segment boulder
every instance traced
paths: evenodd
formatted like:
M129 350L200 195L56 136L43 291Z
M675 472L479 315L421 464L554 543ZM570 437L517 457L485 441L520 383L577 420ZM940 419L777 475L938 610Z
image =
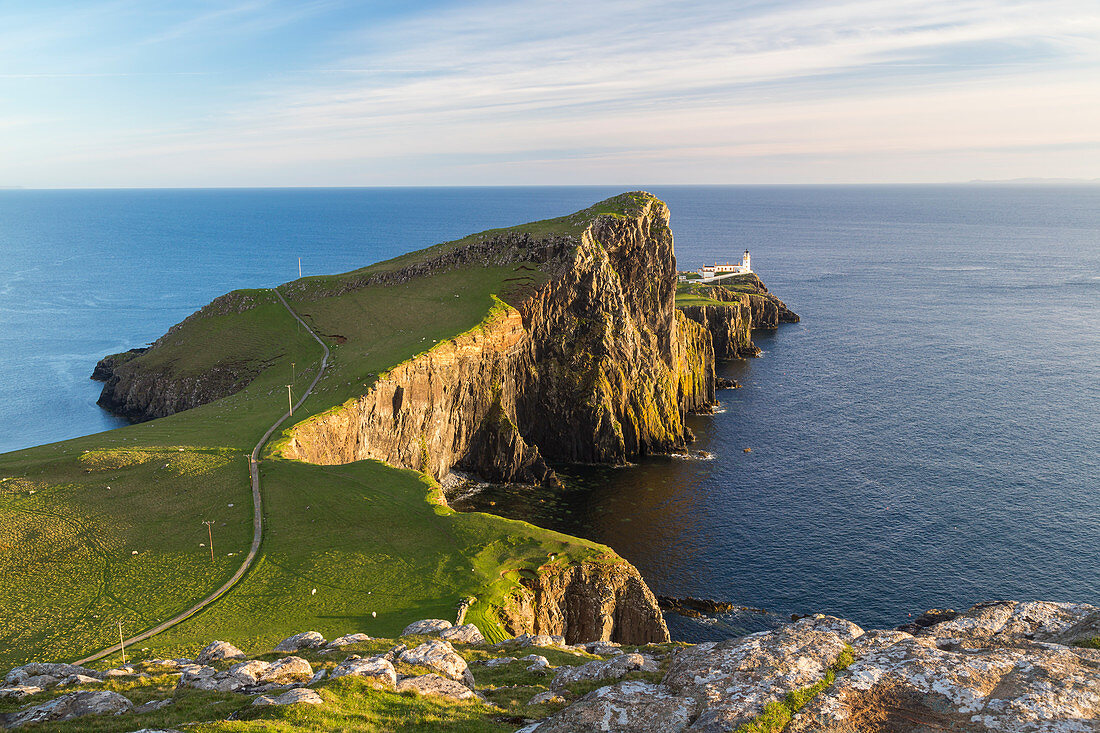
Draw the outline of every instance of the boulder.
M61 682L60 678L50 675L34 675L23 680L20 684L30 686L39 687L45 689L51 688L57 685Z
M106 670L102 675L106 678L131 676L138 674L133 666L129 665L126 665Z
M494 645L497 647L512 648L541 647L555 647L566 648L565 637L560 635L536 634L532 634L524 633Z
M697 699L704 706L699 718L693 725L693 730L710 731L733 731L761 713L767 703L780 700L790 691L810 686L822 680L844 652L848 644L862 635L862 628L840 618L817 615L776 629L722 642L700 644L675 656L662 683L676 695Z
M135 713L141 714L158 711L174 704L174 699L170 698L159 700L151 700L134 708Z
M614 642L604 641L597 641L581 645L587 653L598 656L604 656L621 654L620 644Z
M251 704L255 706L276 705L309 704L314 705L320 705L324 702L320 695L315 691L305 688L296 688L287 691L276 697L272 697L267 695L262 695L258 697Z
M4 685L13 686L24 684L31 678L40 677L44 678L51 677L55 680L52 684L60 680L73 675L83 675L91 677L102 677L102 673L82 666L63 663L37 663L33 662L11 669L4 678Z
M445 630L452 628L452 623L446 620L440 619L424 619L413 623L409 625L402 631L401 636L416 635L435 635Z
M442 697L454 700L484 700L481 696L466 685L435 673L414 677L409 677L401 680L396 687L396 692L410 692L420 695L429 695Z
M445 629L438 634L440 638L455 643L481 644L485 642L485 638L474 624L470 623Z
M95 677L91 677L86 675L76 674L77 675L72 675L62 680L57 684L60 686L83 685L98 684L102 684L103 680Z
M502 657L489 659L484 661L484 665L491 668L508 664L512 662L517 661L517 657L506 656Z
M527 705L550 704L559 704L565 702L565 698L556 692L548 690L534 695L527 703Z
M290 656L271 663L259 679L260 683L286 684L303 683L310 681L313 676L313 671L309 662L301 657Z
M89 715L118 714L130 711L134 707L129 699L118 693L106 690L78 691L65 694L50 701L18 712L0 716L0 727L15 728L25 725L48 722L59 722Z
M536 671L548 669L550 666L549 660L544 656L532 654L522 658L521 661L528 662L527 671Z
M608 659L597 660L578 666L572 667L566 666L560 667L551 682L551 689L561 689L570 684L581 682L620 679L631 671L642 669L646 661L642 655L634 653L616 655Z
M569 733L608 732L635 733L678 733L687 729L698 711L699 704L694 698L675 695L665 687L636 680L619 683L592 691L568 707L552 715L530 730L540 733Z
M0 688L0 699L10 699L19 700L24 698L44 691L44 688L31 685L17 685L15 686Z
M373 638L363 633L354 633L338 637L327 644L327 648L337 648L370 640Z
M215 676L230 676L239 680L244 684L249 685L254 685L259 683L272 665L268 662L260 660L250 660L233 665L225 672L216 674Z
M474 685L474 679L465 660L457 653L449 642L440 640L432 640L401 653L399 659L404 663L426 667L440 673L446 677L461 682L472 689Z
M279 652L295 652L304 649L309 649L318 648L324 646L326 642L324 638L319 632L313 631L308 631L296 634L287 638L282 641L275 647L274 651Z
M246 656L244 652L230 643L222 641L213 641L201 650L197 656L195 662L202 665L206 665L212 662L228 659L242 659Z
M397 682L397 676L393 664L387 658L380 656L363 659L355 657L349 658L332 670L331 675L333 679L345 676L353 676L362 677L377 683L388 689L393 689Z

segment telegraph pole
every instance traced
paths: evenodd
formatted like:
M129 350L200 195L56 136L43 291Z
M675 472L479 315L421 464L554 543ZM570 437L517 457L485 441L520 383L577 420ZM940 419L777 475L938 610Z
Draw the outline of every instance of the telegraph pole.
M299 277L301 280L302 274L301 257L299 257L298 260Z
M213 546L212 535L212 531L211 527L214 522L209 520L203 522L208 528L208 533L210 554L211 562L214 562Z
M124 640L122 628L122 620L119 618L118 625L120 640L120 649L122 656L122 661L124 665L126 663L126 659L124 647Z
M296 368L295 362L291 362L292 370L292 383L296 381L296 371L295 366Z
M292 417L293 413L294 404L293 406L292 387L294 385L287 385L288 391L289 413Z

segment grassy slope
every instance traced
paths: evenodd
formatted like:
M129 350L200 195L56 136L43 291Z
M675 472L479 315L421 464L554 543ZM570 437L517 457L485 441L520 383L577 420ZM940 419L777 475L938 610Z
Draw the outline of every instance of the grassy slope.
M223 554L248 549L250 508L246 453L284 409L292 361L296 364L296 389L303 390L315 374L321 351L268 292L249 291L260 305L243 313L192 319L175 335L173 347L148 357L175 363L181 372L193 372L227 359L263 366L259 376L242 392L210 404L149 423L0 456L0 488L31 482L38 488L0 493L0 565L4 570L0 612L0 668L30 659L73 659L107 645L122 617L128 636L192 604L224 582L240 560ZM429 502L430 489L417 474L370 462L327 467L269 458L262 467L267 532L256 565L238 586L209 609L133 651L144 656L191 652L218 635L249 649L265 650L282 637L311 627L330 635L359 631L392 635L416 617L450 617L458 600L470 594L483 599L468 614L491 639L501 634L487 605L514 587L517 572L531 572L556 553L559 562L606 555L606 548L489 514L456 515ZM308 288L291 293L291 304L329 340L332 365L296 418L318 413L364 392L376 374L476 325L494 308L493 293L507 294L519 278L539 277L520 267L468 267L394 286L372 286L331 298L332 285L372 270L390 270L456 244L448 243L341 276L307 279ZM513 228L518 231L575 233L593 213L628 213L640 200L621 197L575 216ZM83 451L144 450L129 464L88 471ZM215 520L216 560L211 567L201 519ZM174 462L202 468L175 469Z

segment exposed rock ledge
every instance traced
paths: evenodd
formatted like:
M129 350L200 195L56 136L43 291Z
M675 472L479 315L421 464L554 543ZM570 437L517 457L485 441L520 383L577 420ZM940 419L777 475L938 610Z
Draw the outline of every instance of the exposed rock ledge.
M524 590L515 593L510 603L498 612L505 629L515 635L522 633L560 635L570 644L595 641L612 641L624 644L640 644L669 641L669 634L656 599L636 569L626 561L612 562L590 562L564 567L550 565L541 569L536 577L523 580Z
M1100 608L1082 604L1000 602L977 605L964 614L939 616L950 619L915 629L915 635L902 631L865 631L847 620L819 615L773 630L731 640L688 647L676 654L659 684L636 679L599 688L541 722L523 728L526 733L579 733L587 731L655 732L702 731L710 732L746 730L830 733L886 733L950 731L961 733L1077 733L1100 730L1100 650L1071 644L1097 645L1100 628Z

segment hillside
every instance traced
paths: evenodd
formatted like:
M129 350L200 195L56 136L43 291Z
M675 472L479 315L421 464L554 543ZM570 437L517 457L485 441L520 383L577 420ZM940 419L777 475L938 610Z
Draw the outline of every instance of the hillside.
M265 527L260 554L245 578L212 607L142 645L150 656L189 652L214 634L231 635L241 643L261 646L306 626L334 636L351 630L392 636L414 616L451 616L462 597L477 597L469 616L491 640L527 630L640 641L667 638L655 601L633 568L602 546L486 514L455 514L444 505L435 480L457 463L496 477L554 480L544 459L622 462L639 453L675 449L689 439L681 414L713 400L713 369L706 335L673 309L675 268L666 206L646 194L625 194L568 217L482 233L345 274L296 280L279 290L332 350L330 365L287 429L270 444L260 465ZM127 636L170 617L213 591L236 570L252 536L247 452L285 409L289 382L297 396L317 374L321 348L269 291L237 291L219 299L171 329L148 350L108 358L96 371L106 381L103 402L137 419L159 418L114 431L0 456L4 602L0 608L0 665L37 658L76 659L117 640L119 619ZM324 456L362 435L394 435L394 411L402 452L372 454L372 448ZM459 392L453 374L480 380L456 412L436 397ZM363 406L388 403L390 423L357 419ZM563 609L568 605L596 618L610 614L600 626ZM203 520L211 520L215 552L211 562ZM427 392L417 393L417 378L430 382Z

